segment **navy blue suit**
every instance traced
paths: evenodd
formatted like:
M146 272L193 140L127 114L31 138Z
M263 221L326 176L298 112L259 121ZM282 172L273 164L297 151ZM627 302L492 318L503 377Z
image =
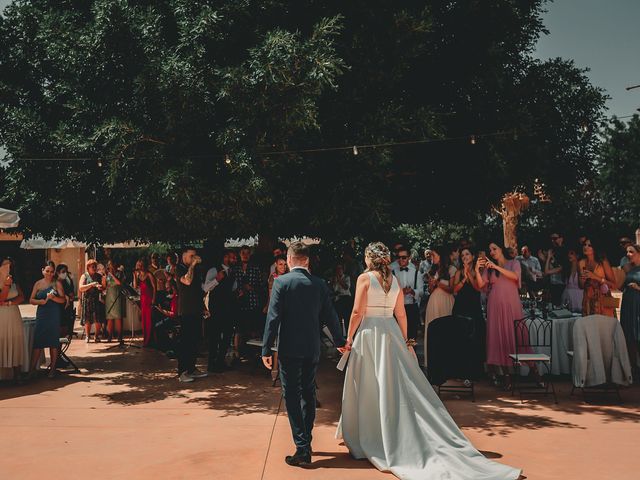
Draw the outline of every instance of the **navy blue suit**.
M320 333L323 323L329 327L337 347L342 347L345 343L338 318L333 306L328 288L323 280L310 274L306 269L294 268L291 272L275 279L272 289L264 334L262 356L271 356L271 347L278 335L278 348L281 381L294 441L298 451L308 452L310 448L316 405L315 376L320 356Z

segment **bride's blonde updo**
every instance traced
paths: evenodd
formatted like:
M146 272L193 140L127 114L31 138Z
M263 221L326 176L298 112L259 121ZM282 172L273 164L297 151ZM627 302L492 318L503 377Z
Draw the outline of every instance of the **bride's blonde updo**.
M372 242L365 248L365 257L371 261L371 266L367 271L376 271L380 273L382 280L383 289L387 292L390 290L391 284L391 271L389 266L391 262L391 255L389 249L381 242Z

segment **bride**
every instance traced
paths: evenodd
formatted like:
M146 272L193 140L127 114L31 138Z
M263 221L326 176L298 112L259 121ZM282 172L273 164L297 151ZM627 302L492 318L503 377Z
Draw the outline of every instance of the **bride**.
M455 423L420 369L411 342L406 342L407 330L404 303L397 280L391 274L389 249L383 244L378 242L369 244L365 251L365 261L368 268L357 280L354 309L351 316L347 342L350 356L345 377L342 405L342 414L336 436L343 438L352 455L359 459L367 458L378 470L390 472L402 480L503 480L519 478L521 471L487 459L474 448Z

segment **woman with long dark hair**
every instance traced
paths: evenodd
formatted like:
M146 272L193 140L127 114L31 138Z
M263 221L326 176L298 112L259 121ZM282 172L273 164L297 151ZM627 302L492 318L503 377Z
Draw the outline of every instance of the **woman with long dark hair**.
M468 331L459 333L469 335L473 340L474 350L459 353L472 368L477 378L480 374L485 357L486 327L481 303L480 268L475 256L470 248L462 248L460 254L461 268L456 271L453 278L453 292L456 298L451 315L467 319Z
M602 251L596 248L593 242L587 238L583 244L583 257L579 262L580 273L579 284L584 291L582 309L583 316L598 314L615 317L615 310L614 301L611 296L611 290L616 288L616 283L614 273L608 260Z
M36 318L36 325L34 333L33 350L30 372L34 373L43 349L49 347L51 363L48 377L53 378L56 372L56 366L59 349L61 310L60 306L66 302L63 286L60 281L55 278L55 268L49 265L45 265L42 270L43 278L35 283L30 298L30 304L37 305Z
M562 269L562 273L565 280L566 286L561 298L562 304L567 306L571 312L582 312L583 292L579 282L580 272L577 249L570 248L567 252L567 259Z
M63 335L68 335L73 332L73 329L76 315L74 306L75 292L75 288L73 280L69 274L67 264L61 263L56 266L55 275L58 280L59 280L63 287L65 298L65 303L61 305L62 311L61 326L63 331Z
M140 301L141 319L143 335L143 345L148 347L151 342L152 334L152 307L156 293L156 283L155 278L148 269L145 259L141 258L136 262L133 283L135 289L139 288L140 296Z
M451 315L454 303L452 278L456 271L455 267L449 264L450 255L444 257L439 253L445 250L441 248L431 249L432 265L427 275L430 295L427 305L425 317L424 334L424 364L427 364L428 327L429 323L435 319Z
M513 363L509 355L515 352L515 333L514 320L525 318L519 295L519 290L521 286L521 267L520 262L512 258L507 248L503 245L494 242L489 244L489 252L491 259L485 257L479 258L479 267L485 269L478 279L478 286L487 290L487 363L494 375L494 380L498 386L501 380L495 376L502 376L505 390L511 390L511 372Z

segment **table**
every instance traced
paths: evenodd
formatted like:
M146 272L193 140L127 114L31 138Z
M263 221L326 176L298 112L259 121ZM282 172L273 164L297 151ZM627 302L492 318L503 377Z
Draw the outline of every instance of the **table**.
M565 318L551 318L552 332L552 347L534 347L535 353L541 353L551 355L551 372L553 375L572 374L572 362L570 356L566 353L573 349L573 327L576 320L582 316L579 314L575 314L571 317ZM545 372L544 367L540 372ZM532 330L529 334L533 335ZM531 329L531 322L529 325Z
M33 342L35 330L36 320L34 317L23 317L24 341L24 350L21 368L21 372L28 372L29 370L33 348ZM9 368L0 368L0 380L13 379L13 371Z

